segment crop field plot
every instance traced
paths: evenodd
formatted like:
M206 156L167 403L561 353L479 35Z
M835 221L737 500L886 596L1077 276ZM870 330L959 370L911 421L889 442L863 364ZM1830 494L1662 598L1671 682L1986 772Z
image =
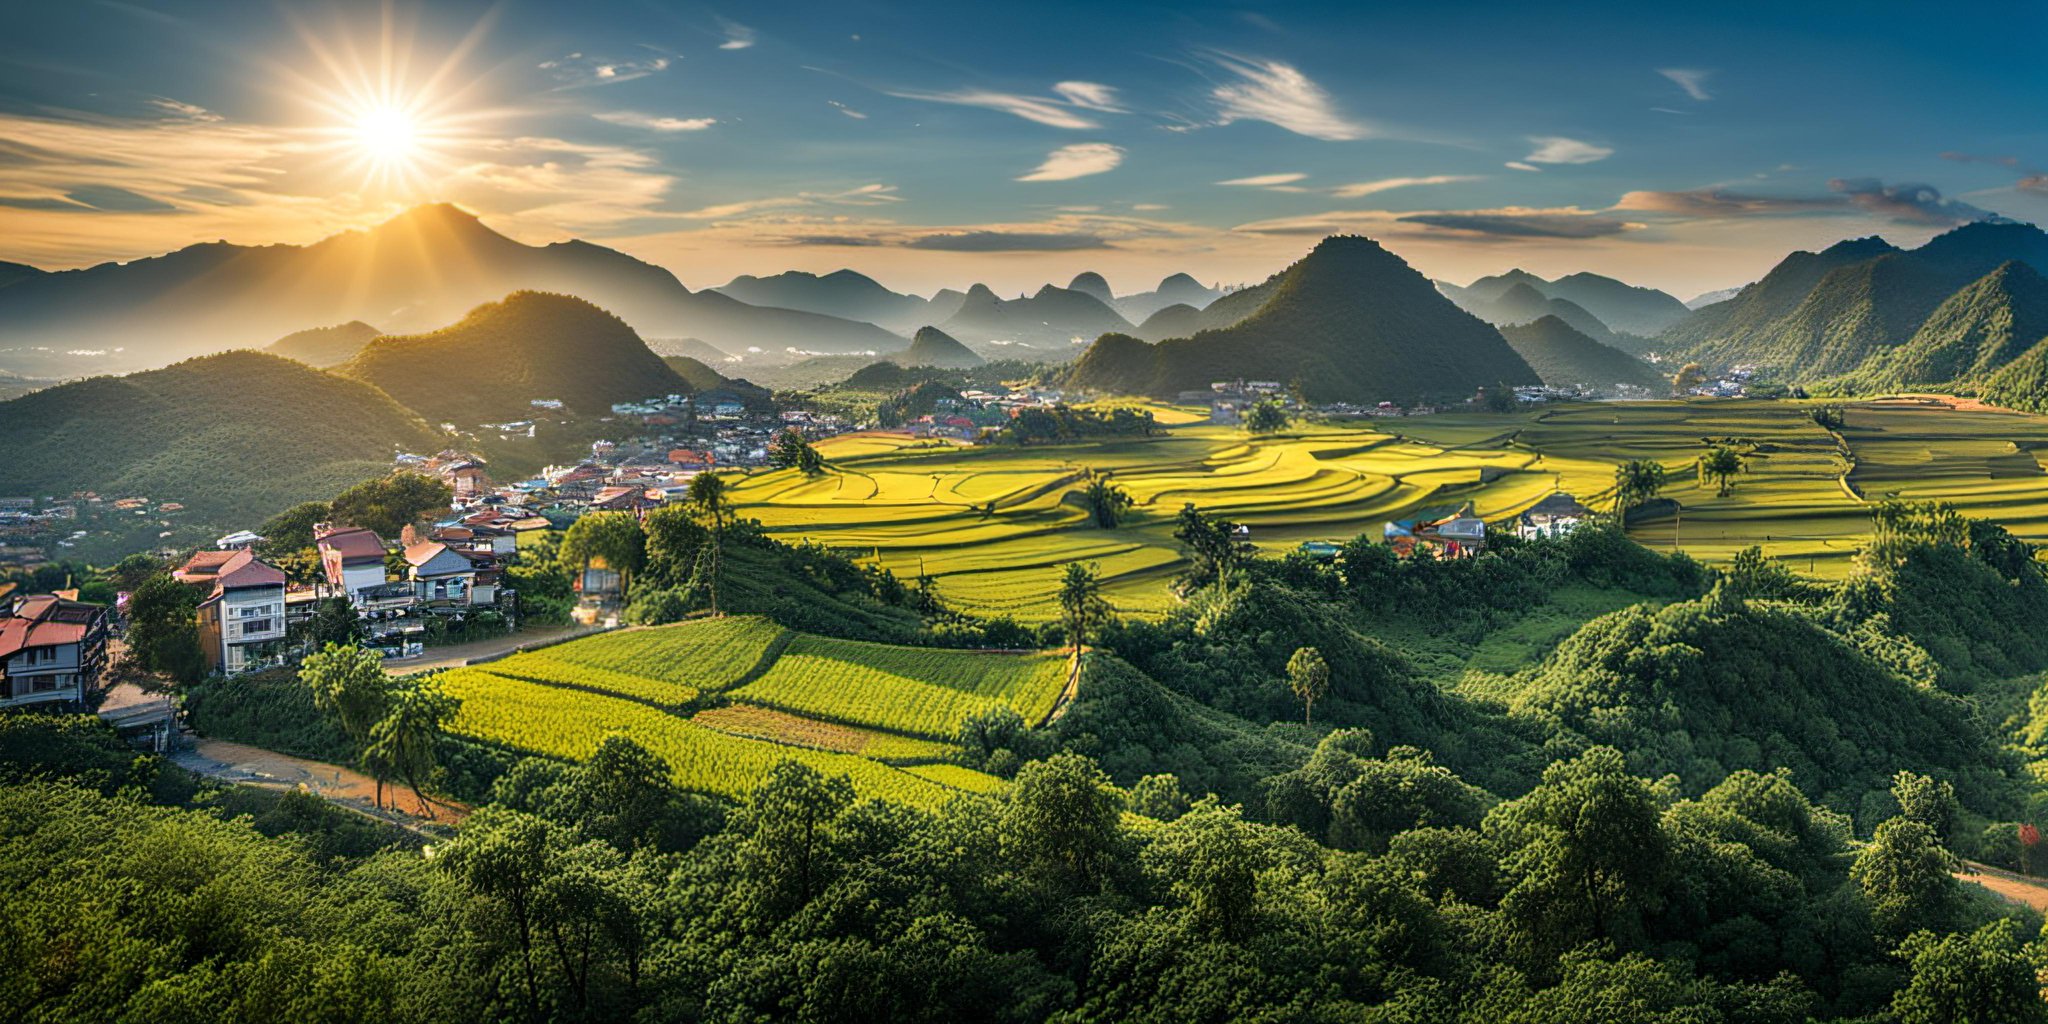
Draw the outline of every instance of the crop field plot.
M668 760L678 785L697 791L740 798L773 762L790 756L830 773L849 773L862 795L885 796L930 807L960 792L988 792L1001 787L1000 780L952 764L944 771L909 774L899 768L933 765L951 758L961 719L988 708L1008 705L1033 723L1045 719L1066 685L1070 661L1060 651L1008 652L903 647L802 635L757 618L733 617L603 634L440 675L446 690L464 702L452 730L463 736L516 750L571 760L587 759L608 734L623 733Z
M738 510L775 534L813 539L905 577L931 576L948 602L973 613L1042 622L1056 617L1057 579L1071 561L1095 563L1111 601L1123 615L1159 615L1174 603L1167 586L1184 565L1171 520L1184 502L1251 526L1254 545L1276 555L1313 540L1340 542L1426 509L1470 503L1480 517L1502 523L1554 492L1568 493L1597 510L1612 505L1614 467L1633 458L1663 463L1679 513L1636 523L1631 534L1647 545L1721 563L1754 544L1798 571L1824 577L1846 573L1868 532L1868 502L1887 496L1954 502L1970 515L1995 518L2029 539L2048 540L2048 418L1909 400L1849 404L1841 440L1812 421L1812 402L1708 400L1547 405L1511 415L1460 413L1305 424L1266 438L1152 406L1162 435L1026 448L970 446L881 434L846 435L823 443L832 471L808 481L792 471L760 473L736 482ZM1728 496L1696 481L1695 462L1710 440L1734 439L1749 455ZM1092 472L1127 492L1135 503L1115 529L1096 528L1080 497Z
M901 647L807 636L793 641L767 672L731 693L732 699L808 717L946 741L957 735L962 720L1002 704L1012 707L1028 722L1040 722L1049 714L1066 679L1067 659L1051 653L999 653Z

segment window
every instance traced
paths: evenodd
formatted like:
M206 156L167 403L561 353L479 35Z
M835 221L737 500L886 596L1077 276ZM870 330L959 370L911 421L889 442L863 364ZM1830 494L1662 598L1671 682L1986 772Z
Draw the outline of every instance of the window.
M29 680L31 692L38 693L54 692L60 688L60 681L63 677L54 675L33 677Z
M240 625L242 635L260 634L270 632L272 628L272 620L268 619L243 620Z

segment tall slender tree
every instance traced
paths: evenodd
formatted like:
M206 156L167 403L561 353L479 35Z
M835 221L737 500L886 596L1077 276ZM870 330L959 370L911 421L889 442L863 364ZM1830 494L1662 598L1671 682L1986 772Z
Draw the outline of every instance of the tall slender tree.
M724 534L730 509L725 481L719 475L706 472L693 477L689 488L688 500L700 515L710 520L711 528L710 543L700 557L708 559L704 576L708 592L712 617L720 616L720 592L722 580L722 554Z

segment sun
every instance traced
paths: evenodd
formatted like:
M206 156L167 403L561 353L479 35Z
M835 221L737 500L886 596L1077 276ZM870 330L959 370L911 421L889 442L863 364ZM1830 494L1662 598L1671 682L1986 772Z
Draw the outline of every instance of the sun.
M355 139L365 157L373 164L398 169L408 169L419 153L421 131L414 118L408 111L391 106L378 106L363 111L355 120L353 127Z

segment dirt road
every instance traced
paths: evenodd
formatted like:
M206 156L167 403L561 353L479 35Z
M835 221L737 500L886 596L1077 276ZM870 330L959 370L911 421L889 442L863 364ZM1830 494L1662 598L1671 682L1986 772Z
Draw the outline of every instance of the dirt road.
M460 822L469 812L468 806L436 799L425 807L408 788L387 783L384 790L385 809L375 808L376 781L350 768L293 757L253 746L216 740L199 740L195 749L173 754L173 761L193 772L223 781L280 789L302 788L333 801L405 826L428 820L451 824Z
M1965 861L1963 870L1956 873L1955 877L1962 881L1978 884L2009 901L2027 906L2039 912L2048 913L2048 881L2030 878L1972 861Z
M387 673L396 676L436 669L460 667L478 660L506 654L525 648L604 631L601 627L570 626L536 628L478 641L428 648L421 657L408 659L390 659L383 662Z

